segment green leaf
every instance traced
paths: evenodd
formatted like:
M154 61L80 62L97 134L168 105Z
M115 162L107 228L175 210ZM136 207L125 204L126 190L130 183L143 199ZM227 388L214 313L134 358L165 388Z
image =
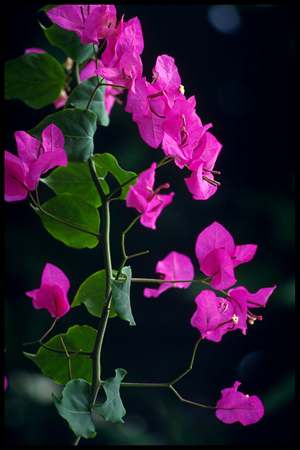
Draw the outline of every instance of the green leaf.
M35 363L39 367L43 374L54 381L59 384L67 384L69 381L69 375L68 360L63 347L60 337L62 338L70 357L70 363L72 378L81 378L85 380L89 383L92 383L92 360L88 354L83 354L80 352L92 352L94 347L97 331L91 327L85 325L83 326L76 325L68 329L67 333L57 335L49 340L45 345L52 349L60 350L60 352L55 352L41 346L36 354L32 354L24 352L22 353Z
M105 299L106 287L106 273L105 269L95 273L89 277L83 282L79 288L71 305L71 307L75 307L82 303L84 303L86 307L90 314L97 317L101 317L102 313L103 304ZM110 318L114 317L117 315L112 306L109 313Z
M68 159L68 162L85 162L93 154L94 148L94 143L93 139L97 126L97 115L92 111L78 108L74 108L57 112L46 117L35 127L27 132L30 134L40 140L42 140L42 132L49 124L55 124L60 129L64 136L65 141L64 146Z
M10 60L5 63L5 100L16 98L21 100L32 108L39 109L54 102L59 96L63 87L65 79L65 73L60 63L53 57L46 53L28 53L17 58Z
M93 160L96 166L105 168L109 172L111 173L118 182L120 186L121 185L128 182L122 189L121 195L117 198L125 200L130 187L128 186L133 185L137 182L137 178L134 172L125 171L119 166L117 161L115 157L107 152L102 154L97 154L93 155L91 159ZM131 182L128 181L133 178Z
M114 309L117 314L120 318L129 322L131 326L136 325L132 314L130 302L130 297L131 275L131 269L129 266L123 268L122 273L125 275L126 279L125 281L121 281L113 279L110 280L111 285L112 289L112 301Z
M113 423L124 423L122 418L126 413L126 411L121 400L119 391L120 389L120 384L122 380L127 373L124 369L115 369L116 376L113 378L107 379L103 385L107 398L104 404L100 405L92 405L92 408L96 411L105 419Z
M84 109L86 108L93 94L95 89L98 84L97 78L98 77L94 76L83 81L71 92L66 103L66 106L70 104L76 107ZM95 112L97 116L97 125L108 126L109 124L109 116L107 115L104 103L105 86L100 86L97 90L90 107L90 110Z
M59 414L66 420L76 436L83 437L87 439L95 437L96 435L95 427L92 419L91 402L91 387L85 380L79 379L69 381L62 393L63 398L61 400L57 398L55 394L52 394L54 402Z
M82 163L76 163L68 162L67 167L61 166L56 168L45 178L41 178L40 180L52 189L57 195L59 194L68 193L78 195L84 199L88 203L96 207L101 207L101 200L98 192L92 179L88 165L88 162ZM109 189L107 184L104 179L104 178L107 173L106 169L97 166L97 174L105 194L109 194Z
M98 233L100 225L100 218L98 210L93 206L89 204L80 196L67 193L56 196L45 203L41 206L45 211L71 225L75 226L93 233ZM93 248L99 243L98 237L76 229L52 218L34 206L33 208L40 217L45 228L52 236L61 241L68 246L79 249L84 247Z

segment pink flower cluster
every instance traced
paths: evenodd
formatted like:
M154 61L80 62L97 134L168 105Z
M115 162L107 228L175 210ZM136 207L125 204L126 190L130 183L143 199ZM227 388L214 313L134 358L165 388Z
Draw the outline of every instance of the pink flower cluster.
M23 131L14 132L18 150L18 157L11 153L5 150L5 200L9 202L22 200L27 197L28 191L34 190L39 181L41 174L58 165L67 166L67 155L63 148L64 144L64 138L61 130L52 123L44 129L42 133L42 142Z
M247 328L247 322L252 325L256 319L262 320L262 316L254 315L249 308L265 307L270 296L276 287L263 288L253 294L249 293L247 289L241 286L231 289L227 293L222 290L235 284L234 269L237 265L252 260L258 246L251 244L236 246L230 233L219 223L215 222L199 234L195 249L200 268L211 280L210 285L213 289L220 290L222 296L218 296L211 290L202 290L195 300L197 308L191 319L191 325L200 331L202 340L205 338L219 343L226 332L240 329L245 336ZM241 383L236 381L233 387L222 390L222 398L216 403L216 417L225 423L230 424L237 421L241 422L244 426L255 423L261 419L264 414L264 409L259 397L246 395L236 390ZM191 261L188 256L173 251L162 260L157 263L156 272L161 273L160 279L171 283L161 283L158 289L144 288L144 297L157 297L163 292L171 287L188 288L194 277L194 269Z
M46 13L50 19L62 28L75 31L81 38L81 43L99 45L99 39L106 39L106 47L101 56L101 60L100 67L94 72L113 84L122 86L129 89L134 81L142 76L142 62L140 56L144 47L142 30L138 17L131 19L127 22L124 22L123 17L117 24L115 5L61 5L50 10Z
M153 71L152 82L146 81L146 77L142 77L143 66L140 56L144 48L143 34L139 19L135 17L124 23L124 15L118 23L116 17L116 8L112 5L63 5L51 9L47 14L56 24L63 28L75 31L80 37L83 44L99 44L99 39L106 39L106 47L93 72L112 84L111 88L117 86L128 89L127 101L125 111L132 113L133 120L137 123L141 136L146 143L152 147L157 148L160 144L166 156L174 159L176 165L181 168L186 167L191 171L191 176L185 179L188 190L193 194L193 198L199 200L206 200L215 193L220 183L213 179L215 175L220 173L213 168L222 146L218 141L208 130L213 124L204 125L196 112L196 101L194 96L187 99L184 94L184 89L174 60L171 56L165 55L158 56Z

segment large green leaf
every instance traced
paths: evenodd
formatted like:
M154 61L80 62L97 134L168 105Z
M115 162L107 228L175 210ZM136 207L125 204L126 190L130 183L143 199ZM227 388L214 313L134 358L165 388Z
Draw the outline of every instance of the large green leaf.
M76 107L84 109L86 108L91 98L98 83L96 75L83 81L71 92L66 103L66 106L70 104ZM99 86L90 106L90 110L95 112L97 116L97 125L108 126L109 122L109 117L107 114L104 103L105 86Z
M68 161L73 162L85 162L93 154L94 148L94 143L93 139L97 126L97 115L92 111L78 108L74 108L57 112L46 117L35 127L27 132L30 134L40 140L44 129L51 124L55 124L62 132L65 140L64 149L67 153Z
M21 100L32 108L39 109L55 101L59 96L63 87L65 79L65 73L60 63L55 58L48 54L44 53L28 53L17 58L10 60L5 63L5 99L11 99L16 98Z
M52 236L61 241L68 246L79 249L84 247L93 248L100 242L96 236L86 232L98 233L100 224L100 218L98 210L93 206L88 204L81 196L64 193L52 198L42 205L42 209L53 216L58 218L71 225L70 226L55 219L35 207L33 208L40 217L45 228ZM81 231L71 226L73 225L87 231L88 232Z
M131 273L131 269L129 266L122 269L122 274L125 275L126 280L122 281L113 279L110 280L112 291L112 301L114 309L118 316L122 319L128 321L131 326L136 325L132 314L130 300Z
M68 421L70 427L77 437L83 437L87 439L95 437L96 435L95 427L92 419L91 404L91 387L84 379L77 379L69 382L64 389L62 393L63 398L61 400L57 398L55 394L52 394L54 402L59 414L66 420Z
M105 419L113 423L124 423L122 418L126 413L126 411L121 400L119 391L120 389L120 384L122 380L127 373L124 369L115 369L116 376L106 380L103 386L106 394L107 398L104 404L100 405L92 405L92 408L96 411Z
M128 171L124 171L119 165L115 157L107 152L102 154L94 154L91 158L94 162L96 167L102 167L112 174L119 184L120 185L127 183L122 189L120 194L119 199L126 199L127 194L129 190L129 186L134 185L137 181L136 173Z
M40 180L51 188L57 195L59 194L68 193L78 195L84 199L88 203L96 207L101 206L101 200L90 173L88 162L82 163L76 163L68 162L67 167L61 166L56 168L45 178L41 178ZM109 190L108 186L104 179L104 178L107 173L106 169L101 167L96 168L99 180L105 193L108 194Z
M91 327L85 325L83 326L76 325L68 329L67 333L57 335L44 344L51 349L59 350L61 352L55 352L41 346L36 354L32 354L24 352L22 353L35 363L41 370L43 374L54 381L59 384L67 384L70 379L69 376L68 359L64 351L64 347L60 338L62 338L65 346L71 358L69 362L71 369L72 379L81 378L85 380L89 383L92 383L92 360L88 354L83 354L80 352L92 352L94 347L97 331Z
M64 53L74 61L81 63L85 61L85 60L94 56L93 44L89 44L85 45L80 42L80 36L74 31L64 29L55 24L47 28L40 23L40 25L43 30L46 37L52 45L57 47L61 49Z
M72 303L71 307L77 306L82 303L84 303L87 309L92 315L97 317L101 317L102 313L103 305L105 299L106 287L106 270L101 270L88 277L81 285L78 290ZM117 315L112 306L109 313L109 317L114 317Z

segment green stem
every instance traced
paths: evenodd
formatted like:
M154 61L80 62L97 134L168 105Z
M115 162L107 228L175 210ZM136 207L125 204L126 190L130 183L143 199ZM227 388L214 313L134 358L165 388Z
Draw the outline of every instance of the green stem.
M127 256L125 248L125 236L126 234L132 227L141 216L142 215L140 215L136 217L127 228L126 230L122 232L122 236L121 243L122 249L123 259L119 268L118 271L117 275L115 279L118 280L124 266L127 260L136 256L140 256L140 255L148 253L149 251L140 252L132 255Z
M93 366L93 378L91 392L92 404L95 403L96 399L101 383L101 365L100 363L102 346L108 320L111 301L112 296L111 291L110 281L112 278L112 269L110 247L110 219L109 202L107 197L105 194L99 181L93 161L89 158L89 167L93 181L99 193L102 203L102 209L103 213L102 220L102 225L103 229L102 236L102 243L104 262L106 274L106 289L102 312L96 337L94 349L92 354Z
M207 278L200 280L167 280L157 279L137 278L132 278L131 281L134 282L153 283L157 283L161 284L166 283L174 283L172 284L179 283L204 283L209 285L210 284L205 281L210 278L212 277L207 277Z
M199 344L201 340L201 336L196 343L196 344L193 351L191 362L189 368L174 380L168 383L120 383L120 386L127 387L169 387L181 401L186 403L205 408L212 409L217 409L217 407L214 407L201 404L188 400L184 399L177 391L173 386L174 384L182 378L189 372L192 370L193 365L197 349Z
M76 62L75 65L75 76L77 85L80 85L81 81L80 83L80 72L79 68L80 66L78 62Z
M215 406L211 406L205 405L198 403L185 399L182 397L180 395L171 384L170 387L171 389L179 399L183 402L197 406L208 409L217 409L217 407Z

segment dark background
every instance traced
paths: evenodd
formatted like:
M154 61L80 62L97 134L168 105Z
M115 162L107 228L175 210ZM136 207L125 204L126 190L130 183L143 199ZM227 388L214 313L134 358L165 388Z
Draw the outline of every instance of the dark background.
M97 418L97 437L92 441L81 440L80 444L248 444L253 445L294 444L294 315L295 293L294 208L295 158L294 124L295 112L294 93L295 7L291 5L235 6L224 11L208 5L116 5L119 19L125 12L125 21L138 15L144 32L145 49L142 55L145 76L150 82L157 55L166 54L174 57L187 96L196 95L196 110L203 123L213 123L212 132L223 145L216 167L220 172L221 187L208 201L195 201L182 180L189 173L170 164L157 171L157 185L168 181L176 195L157 221L157 230L146 229L137 223L126 238L126 248L129 254L149 249L150 254L130 261L134 277L155 277L155 264L173 250L189 255L193 261L197 277L201 278L194 249L198 234L215 220L221 223L232 235L237 245L251 243L259 245L253 261L234 269L239 284L254 292L263 287L277 286L263 313L263 321L248 327L246 337L239 331L225 335L220 343L204 340L199 346L193 370L175 386L185 399L213 406L221 396L220 391L240 380L242 393L259 396L265 407L265 416L257 424L244 427L239 423L227 425L217 420L213 411L181 403L169 389L122 388L121 395L126 411L125 424L115 425ZM65 421L58 416L52 402L51 391L60 396L60 387L42 376L36 366L22 355L22 343L38 339L51 325L51 317L46 310L35 310L25 292L39 287L43 267L49 262L61 268L71 281L69 299L71 303L80 284L91 274L103 268L101 248L77 250L66 247L47 233L26 200L5 204L5 370L9 383L5 396L6 416L5 443L20 445L65 445L73 434ZM124 381L141 382L168 382L187 369L199 332L189 324L196 307L194 300L200 289L195 283L187 290L171 289L155 299L143 297L143 284L133 284L131 295L132 309L137 326L132 327L118 318L110 319L105 337L102 367L104 379L114 376L115 368L124 368L128 373ZM162 158L164 152L148 147L140 137L137 126L124 110L124 104L113 106L110 127L98 129L95 136L95 151L114 153L122 168L139 172ZM38 24L36 13L42 5L5 5L5 60L19 57L27 47L41 47L63 62L64 54L49 44ZM55 109L51 106L34 111L18 100L5 101L5 149L16 154L14 131L31 129ZM112 202L112 261L116 269L121 261L120 235L137 213L118 202ZM53 335L63 332L76 323L97 327L97 319L88 314L84 306L79 306L58 321ZM235 31L225 33L216 28L216 20L223 20L227 26L234 13L239 25ZM53 195L45 186L39 186L42 202ZM34 353L38 350L33 346L25 350Z

